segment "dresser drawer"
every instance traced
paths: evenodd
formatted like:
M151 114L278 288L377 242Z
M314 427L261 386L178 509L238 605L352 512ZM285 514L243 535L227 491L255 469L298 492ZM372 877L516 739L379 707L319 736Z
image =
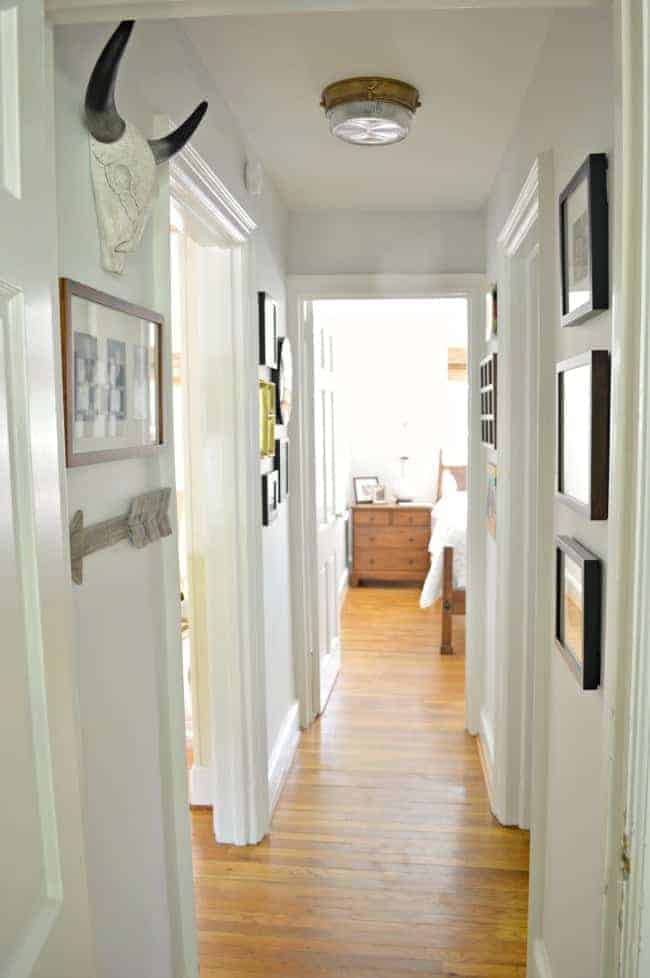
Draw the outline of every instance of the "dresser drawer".
M399 526L423 526L430 527L431 523L431 511L427 509L417 510L411 510L405 509L394 511L394 525Z
M429 565L429 556L427 552L412 553L390 548L371 548L355 547L355 553L354 570L361 572L368 572L373 570L382 571L420 571L427 570Z
M361 548L398 548L415 551L426 550L429 542L430 531L428 527L422 526L407 527L401 526L375 527L361 526L355 530L355 544Z
M391 514L388 510L372 509L366 510L354 510L354 526L364 525L363 526L371 525L376 526L388 526L391 522Z

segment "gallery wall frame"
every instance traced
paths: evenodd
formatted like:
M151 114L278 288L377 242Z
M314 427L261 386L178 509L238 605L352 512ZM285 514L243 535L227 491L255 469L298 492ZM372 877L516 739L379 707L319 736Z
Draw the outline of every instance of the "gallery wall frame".
M491 283L485 294L485 311L486 315L485 332L485 339L487 343L498 334L498 287L497 283Z
M66 462L68 468L155 454L164 445L163 410L163 315L68 278L61 278L59 284L60 299Z
M275 442L274 470L278 473L279 481L279 502L281 503L285 501L289 494L289 441L285 438L281 439L277 438Z
M275 451L276 400L276 388L273 383L260 379L258 383L259 397L260 458L273 458Z
M480 406L481 438L482 444L493 449L497 449L497 398L498 394L497 377L498 354L495 352L490 354L481 361L479 366L480 388Z
M262 522L263 526L270 526L276 519L278 515L280 502L279 493L279 471L273 470L263 474L261 478L262 492Z
M560 195L559 202L560 249L561 259L561 326L575 326L609 308L609 226L607 180L608 159L605 153L596 153L587 157Z
M555 639L556 645L584 691L599 689L601 676L602 588L602 565L600 559L575 539L559 535L556 539L555 624Z
M275 301L268 293L261 291L258 294L259 349L259 365L276 369L278 365L278 346L277 305Z
M608 516L610 438L610 353L605 350L593 350L557 363L556 405L557 429L556 493L562 501L592 520L606 520ZM570 459L573 472L569 472L567 463Z
M277 339L277 368L272 370L272 378L277 388L276 411L276 422L280 425L288 425L290 421L293 389L293 361L291 343L288 337L284 336Z

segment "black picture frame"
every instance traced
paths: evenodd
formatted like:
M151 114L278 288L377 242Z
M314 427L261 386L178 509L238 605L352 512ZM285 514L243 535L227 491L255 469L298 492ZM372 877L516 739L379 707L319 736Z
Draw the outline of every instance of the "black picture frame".
M261 291L258 294L259 347L259 365L268 367L273 369L277 368L277 305L275 301L268 293Z
M286 439L276 439L275 445L274 466L274 470L278 472L279 480L279 503L285 502L289 495L289 441Z
M277 367L272 370L272 380L276 385L276 423L285 426L289 424L291 413L293 389L293 360L291 343L288 337L284 336L277 339Z
M608 514L610 444L610 353L605 350L593 350L557 363L556 407L557 427L556 492L561 500L591 520L607 520ZM567 491L564 464L565 441L568 436L566 429L565 376L570 371L588 366L590 379L589 420L589 431L584 434L587 439L587 467L588 499L583 500Z
M484 446L497 450L497 403L498 391L497 376L498 354L494 352L485 357L479 364L481 441Z
M353 479L353 484L355 500L355 505L369 505L374 502L374 498L367 498L367 492L363 485L373 484L373 487L379 485L379 480L378 476L355 476ZM364 496L366 498L359 498Z
M279 497L279 473L273 469L272 471L262 474L261 478L262 500L262 522L263 526L270 526L276 519L278 515L280 502Z
M599 689L601 677L602 611L602 561L575 539L560 535L556 539L555 628L555 643L584 692ZM580 569L582 590L582 618L576 625L582 655L576 652L566 634L565 612L567 603L565 587L567 557Z
M596 153L588 156L562 192L559 199L560 250L561 258L561 323L563 327L575 326L609 308L609 223L607 181L608 158L605 153ZM569 267L567 212L570 199L585 180L586 186L587 209L579 219L587 225L576 231L578 221L574 222L573 250L579 248L580 260L589 264L584 276L589 281L589 297L571 310L569 300Z

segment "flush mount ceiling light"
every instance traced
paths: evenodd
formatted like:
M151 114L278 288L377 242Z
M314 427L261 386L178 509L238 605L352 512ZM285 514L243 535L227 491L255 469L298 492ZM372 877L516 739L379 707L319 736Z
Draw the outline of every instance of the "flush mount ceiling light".
M332 133L344 141L358 145L385 145L401 141L408 135L415 110L420 106L418 90L411 85L395 79L372 76L346 79L330 84L322 91L321 104L325 111Z

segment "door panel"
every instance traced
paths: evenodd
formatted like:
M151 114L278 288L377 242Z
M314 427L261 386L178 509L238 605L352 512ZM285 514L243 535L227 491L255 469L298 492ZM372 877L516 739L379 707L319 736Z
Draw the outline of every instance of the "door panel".
M33 515L34 494L30 456L21 434L28 426L27 379L24 336L24 303L22 293L0 282L0 566L3 574L0 589L0 618L3 624L3 642L11 654L3 657L3 681L0 687L0 783L11 786L11 804L0 805L0 878L12 881L11 901L4 901L0 924L3 971L20 973L19 965L31 967L49 933L62 899L60 864L58 854L47 714L36 543Z
M334 368L334 338L330 329L316 321L314 325L314 428L315 478L317 530L318 592L319 680L317 712L322 713L340 668L340 622L336 566L338 517L336 511L336 392Z
M2 623L0 713L0 971L3 978L86 978L95 974L84 864L74 666L70 628L70 574L63 546L61 443L56 406L60 405L58 325L55 314L57 239L56 235L51 86L46 54L50 49L40 0L0 1L0 226L5 230L0 236L0 619Z

